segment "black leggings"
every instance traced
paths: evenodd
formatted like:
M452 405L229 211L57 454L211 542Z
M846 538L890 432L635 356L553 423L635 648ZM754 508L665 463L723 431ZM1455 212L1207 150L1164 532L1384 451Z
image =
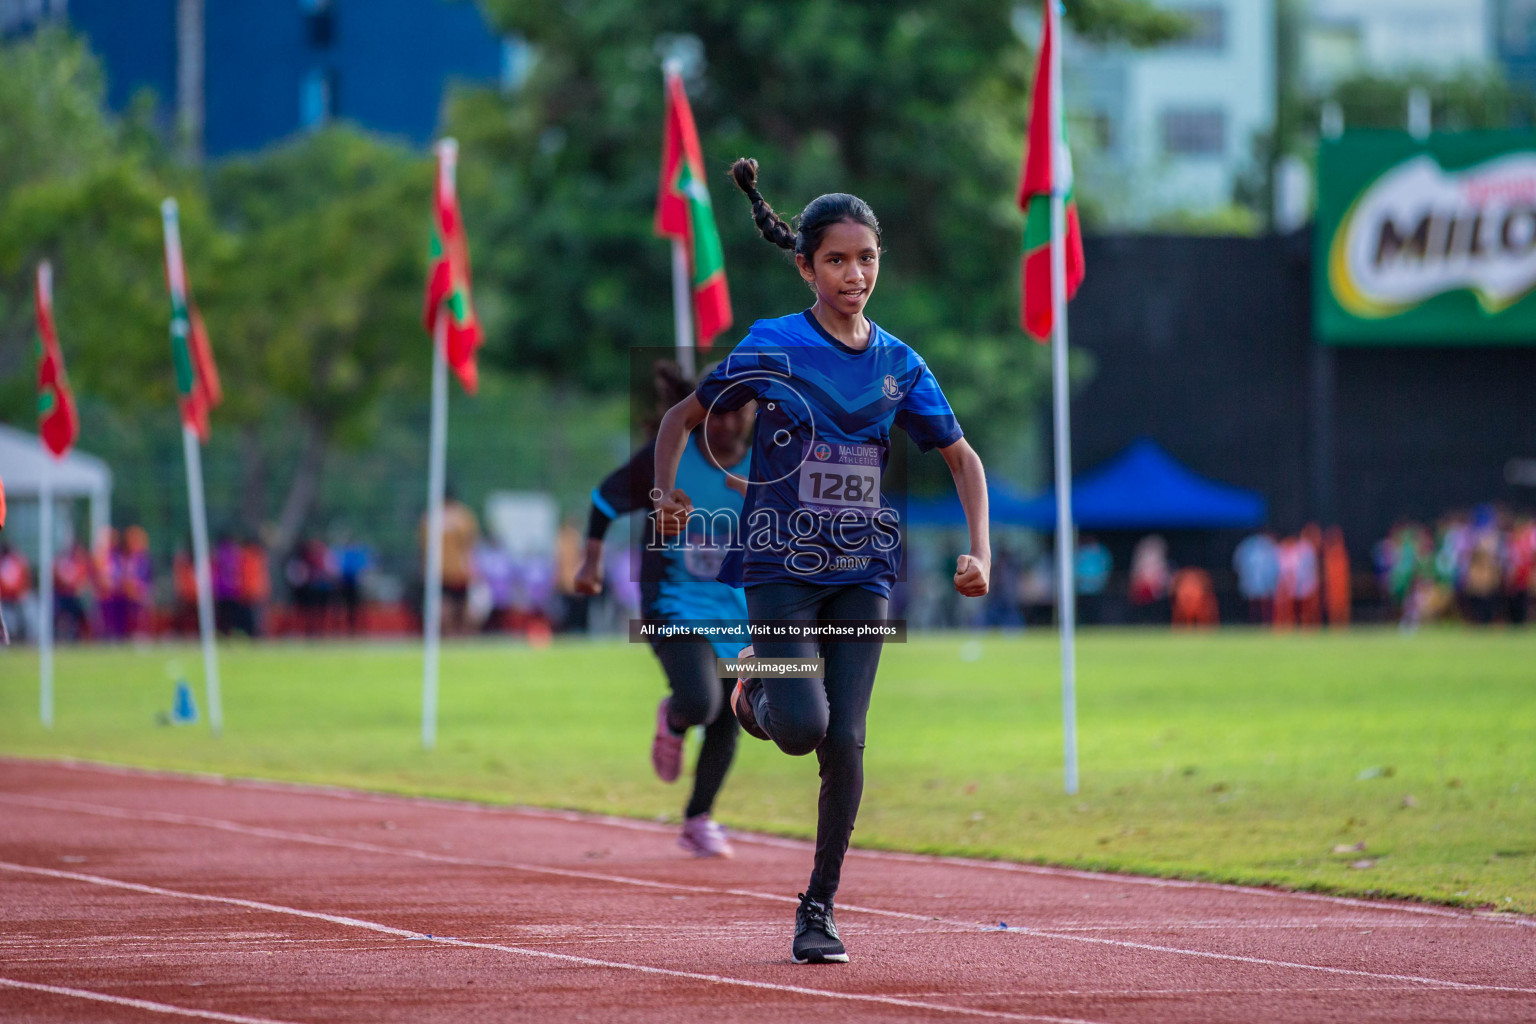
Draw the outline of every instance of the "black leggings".
M654 644L654 651L665 672L672 692L668 724L679 733L694 725L705 725L704 734L696 765L693 791L684 813L687 818L710 812L733 760L739 728L735 716L726 709L727 696L735 681L717 676L716 652L707 640L679 638Z
M806 894L814 900L830 903L838 887L842 862L849 844L862 793L866 719L882 646L881 641L829 642L821 646L814 640L754 640L755 656L770 658L825 658L825 677L765 678L753 693L753 709L757 722L783 751L796 757L816 751L821 779L815 859ZM885 620L889 599L857 586L834 587L789 583L772 583L747 587L746 596L751 621L792 620L808 622L842 619Z

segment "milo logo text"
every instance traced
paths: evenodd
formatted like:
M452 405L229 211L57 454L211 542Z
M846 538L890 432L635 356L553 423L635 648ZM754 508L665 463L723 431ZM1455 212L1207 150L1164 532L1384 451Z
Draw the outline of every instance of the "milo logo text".
M1458 289L1470 290L1487 313L1496 313L1515 303L1536 285L1536 152L1516 152L1460 171L1446 172L1428 155L1416 157L1388 171L1360 195L1341 222L1329 248L1328 282L1340 305L1355 316L1377 318L1399 314L1436 295Z

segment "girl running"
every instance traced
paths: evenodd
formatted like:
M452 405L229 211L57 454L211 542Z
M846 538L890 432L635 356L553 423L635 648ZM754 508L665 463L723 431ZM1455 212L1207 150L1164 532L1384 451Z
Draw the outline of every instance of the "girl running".
M652 641L652 647L666 675L671 692L658 705L651 754L653 769L664 782L673 783L680 774L684 738L689 727L703 725L703 736L679 845L698 857L731 857L733 852L722 828L711 817L711 809L735 755L737 719L725 709L732 680L721 679L716 670L716 656L733 657L749 642L743 625L747 612L741 590L715 581L723 552L734 535L743 497L731 482L744 491L751 408L746 407L713 418L707 426L685 438L685 449L673 463L676 479L697 496L700 512L680 541L644 544L641 565L641 609L644 620L684 627L693 624L736 625L734 632L713 634L711 639L685 634ZM604 534L614 518L651 506L648 494L654 473L654 441L637 451L628 463L613 472L593 491L586 550L574 584L579 593L593 595L601 591ZM657 364L657 385L668 406L693 388L671 364Z
M809 626L830 620L884 621L901 556L897 514L881 493L880 478L889 458L892 425L902 427L922 451L939 448L951 471L968 521L971 552L959 557L953 585L964 596L987 593L990 559L984 468L967 442L931 371L919 355L863 315L879 273L881 231L869 205L849 194L825 194L807 205L793 229L775 213L756 188L757 161L743 158L732 167L735 181L751 200L754 220L765 239L792 252L800 275L816 296L811 309L778 319L758 321L730 356L663 417L655 447L655 479L651 497L664 530L680 529L695 505L678 471L690 431L755 399L758 405L741 537L724 561L719 580L743 585L759 658L825 659L823 675L742 679L731 700L743 729L794 756L817 753L821 778L816 846L810 881L800 900L791 952L796 963L848 961L833 918L833 903L862 791L865 723L882 642L766 637L755 631L773 625Z

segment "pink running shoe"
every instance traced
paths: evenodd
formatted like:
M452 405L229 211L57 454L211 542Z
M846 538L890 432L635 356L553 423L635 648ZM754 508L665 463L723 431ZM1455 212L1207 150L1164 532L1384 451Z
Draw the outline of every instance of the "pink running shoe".
M726 836L723 828L706 813L686 819L678 844L697 858L733 858L734 852Z
M771 739L757 722L755 716L748 691L750 685L761 685L760 681L747 677L739 677L730 697L730 708L744 731L756 738L764 741ZM739 650L738 659L743 660L755 658L754 646L749 645Z
M668 716L670 705L670 697L666 697L658 704L656 723L651 752L652 764L658 778L667 783L675 782L680 775L684 740L684 736L674 733L668 723Z

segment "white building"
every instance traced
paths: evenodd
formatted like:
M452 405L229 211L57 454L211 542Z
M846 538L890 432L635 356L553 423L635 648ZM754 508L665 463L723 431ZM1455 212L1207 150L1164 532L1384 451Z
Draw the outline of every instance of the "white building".
M1161 5L1186 15L1196 26L1192 34L1176 43L1149 49L1091 44L1069 37L1065 52L1065 90L1079 172L1085 185L1113 225L1138 226L1178 213L1206 213L1230 206L1238 179L1253 168L1254 142L1273 129L1276 107L1276 21L1274 0L1167 0Z

